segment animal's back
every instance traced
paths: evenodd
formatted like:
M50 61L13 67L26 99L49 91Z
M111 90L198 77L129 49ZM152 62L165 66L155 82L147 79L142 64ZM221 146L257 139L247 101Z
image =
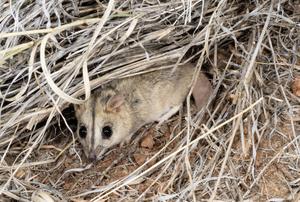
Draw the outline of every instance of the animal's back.
M173 71L172 69L161 70L124 79L115 80L102 86L94 92L90 99L82 105L76 106L76 116L78 120L78 132L80 141L84 148L85 154L91 159L95 159L101 148L108 148L114 145L130 140L131 136L142 126L150 122L157 121L162 122L176 113L183 102L190 89L193 75L195 69L190 63L179 67Z
M157 121L160 116L165 113L173 107L176 107L181 105L189 91L189 87L192 81L193 74L195 70L192 65L188 64L181 66L177 67L173 72L171 67L171 69L159 70L154 72L128 78L121 81L119 87L118 91L122 93L127 94L128 101L131 105L132 113L136 114L137 123L141 120L141 124L150 122Z

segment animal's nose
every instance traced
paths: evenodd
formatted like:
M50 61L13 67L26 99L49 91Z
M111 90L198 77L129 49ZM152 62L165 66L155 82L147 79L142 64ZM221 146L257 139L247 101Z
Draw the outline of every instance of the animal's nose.
M97 160L97 156L95 152L91 152L89 155L89 159L91 162L95 162Z

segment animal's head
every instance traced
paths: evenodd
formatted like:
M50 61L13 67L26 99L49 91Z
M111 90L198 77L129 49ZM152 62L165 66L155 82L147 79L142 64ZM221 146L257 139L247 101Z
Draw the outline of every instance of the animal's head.
M77 132L79 140L83 147L86 156L91 160L95 160L102 149L111 147L124 141L130 134L132 122L126 101L123 95L113 92L108 91L93 95L88 101L81 105L75 105L75 113L78 121Z

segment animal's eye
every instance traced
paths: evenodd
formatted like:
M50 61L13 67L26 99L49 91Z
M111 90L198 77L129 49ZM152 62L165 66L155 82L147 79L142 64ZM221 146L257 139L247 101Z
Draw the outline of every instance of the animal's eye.
M85 138L87 134L87 130L85 126L80 126L79 130L79 134L80 138Z
M113 132L112 133L112 129L111 126L104 126L102 129L102 135L103 139L109 139L111 137Z

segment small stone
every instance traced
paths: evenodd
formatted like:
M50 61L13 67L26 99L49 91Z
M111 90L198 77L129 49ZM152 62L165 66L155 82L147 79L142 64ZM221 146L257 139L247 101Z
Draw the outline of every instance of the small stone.
M145 163L145 162L147 158L147 156L143 154L134 154L133 156L136 162L139 166Z
M141 145L141 147L146 148L152 149L154 145L154 141L152 135L148 135L142 140Z
M294 81L292 83L292 93L296 96L300 97L300 77L296 77Z

